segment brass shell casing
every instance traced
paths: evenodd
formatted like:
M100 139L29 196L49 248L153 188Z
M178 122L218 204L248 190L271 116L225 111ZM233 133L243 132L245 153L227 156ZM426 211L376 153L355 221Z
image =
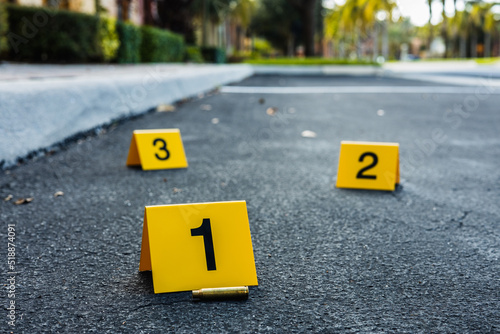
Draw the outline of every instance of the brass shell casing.
M248 299L249 290L247 286L243 286L239 287L235 287L215 288L206 288L192 291L192 295L193 299L200 300L244 300Z

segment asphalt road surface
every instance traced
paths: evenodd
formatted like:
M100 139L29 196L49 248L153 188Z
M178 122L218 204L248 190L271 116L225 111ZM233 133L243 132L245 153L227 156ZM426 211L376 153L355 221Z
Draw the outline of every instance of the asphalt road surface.
M222 89L219 93L185 102L173 112L156 112L113 126L97 135L70 144L64 149L0 173L0 196L14 198L0 202L1 235L0 259L5 288L0 297L4 306L0 324L3 332L26 333L110 333L311 332L334 333L500 333L500 120L498 92L483 86L457 87L457 93L442 93L436 83L379 77L287 77L259 76ZM149 205L222 201L243 200L247 202L259 287L251 287L248 301L192 302L190 292L154 294L150 273L138 273L144 206ZM340 140L399 142L401 159L401 183L395 192L339 189L335 187ZM133 129L180 128L189 164L189 169L149 171L124 166ZM8 223L15 226L15 274L8 274ZM10 301L15 300L15 328L8 323ZM8 297L9 288L12 276L15 280L15 298ZM419 87L418 92L392 92L403 87ZM283 90L268 95L261 87L279 87ZM13 205L16 199L33 197L32 203ZM293 86L311 89L307 94L287 89ZM316 138L301 137L304 130L314 131ZM379 92L370 92L370 87L383 87ZM273 116L266 113L267 108L276 108Z

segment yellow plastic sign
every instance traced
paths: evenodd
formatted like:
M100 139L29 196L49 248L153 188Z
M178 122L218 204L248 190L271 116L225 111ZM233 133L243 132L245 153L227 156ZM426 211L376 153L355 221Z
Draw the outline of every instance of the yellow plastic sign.
M155 130L135 130L133 133L127 159L127 166L132 166L141 165L143 170L163 169L184 168L188 166L179 129L159 129Z
M342 141L341 144L336 186L339 188L350 188L394 191L396 184L400 183L399 168L399 143L364 142Z
M152 271L154 289L155 293L159 293L194 290L194 289L258 285L246 205L245 201L191 204L155 206L147 206L145 210L139 271Z

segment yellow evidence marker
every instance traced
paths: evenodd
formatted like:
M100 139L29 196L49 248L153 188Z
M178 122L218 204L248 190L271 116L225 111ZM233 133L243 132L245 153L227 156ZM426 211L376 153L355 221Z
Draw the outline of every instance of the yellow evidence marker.
M129 149L126 166L134 166L141 165L143 170L163 169L184 168L188 166L179 129L158 129L154 130L134 130Z
M386 190L391 191L395 190L395 186L400 182L399 167L399 143L365 142L342 141L341 144L336 187L341 188L370 189L375 190Z
M258 285L250 231L246 205L246 201L153 206L147 206L145 209L139 271L152 271L154 289L155 293L162 293L193 290L207 288L217 288Z

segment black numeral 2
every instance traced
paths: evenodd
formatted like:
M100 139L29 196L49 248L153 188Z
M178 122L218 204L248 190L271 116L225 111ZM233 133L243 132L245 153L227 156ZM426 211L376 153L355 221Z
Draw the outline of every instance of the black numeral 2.
M204 218L201 226L197 228L191 229L191 236L203 236L205 252L206 257L207 269L209 271L216 270L215 256L213 244L212 234L210 220L209 218Z
M157 146L156 145L158 142L162 144L159 148L160 151L164 151L165 152L165 156L162 157L157 154L155 154L156 158L160 160L166 160L170 157L170 153L167 149L167 144L164 139L158 138L153 141L153 146Z
M373 168L377 165L378 161L378 158L376 154L371 152L366 152L361 155L359 159L359 162L363 162L365 158L365 157L370 156L373 160L371 164L361 169L357 174L356 178L361 179L376 179L376 175L368 175L362 174L365 172Z

